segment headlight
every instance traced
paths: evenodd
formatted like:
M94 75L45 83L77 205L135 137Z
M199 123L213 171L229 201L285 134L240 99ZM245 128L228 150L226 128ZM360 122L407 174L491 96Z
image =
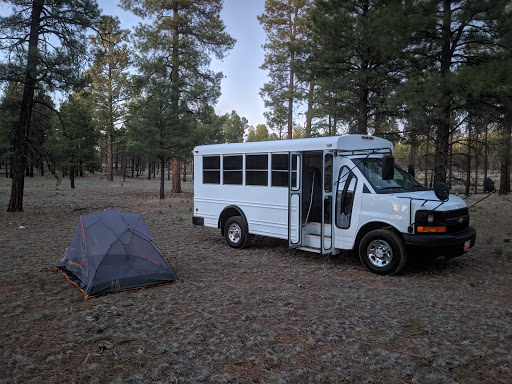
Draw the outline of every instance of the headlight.
M415 217L415 223L417 233L446 233L446 221L444 212L430 212L427 210L417 210Z

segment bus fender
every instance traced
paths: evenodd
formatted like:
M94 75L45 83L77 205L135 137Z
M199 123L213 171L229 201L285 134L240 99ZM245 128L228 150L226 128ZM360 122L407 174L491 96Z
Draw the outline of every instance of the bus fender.
M218 226L221 230L221 234L224 235L224 228L226 221L230 218L234 216L240 216L242 219L246 227L247 231L248 234L249 232L248 222L243 210L238 207L234 205L231 205L224 208L220 215L218 223Z

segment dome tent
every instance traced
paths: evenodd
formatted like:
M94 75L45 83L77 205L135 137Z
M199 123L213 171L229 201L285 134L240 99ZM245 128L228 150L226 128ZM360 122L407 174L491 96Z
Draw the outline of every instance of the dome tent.
M159 249L154 242L142 215L123 212L112 209L97 213L81 216L73 236L57 267L61 272L85 294L85 299L101 294L124 290L169 283L177 280L174 273L167 263Z

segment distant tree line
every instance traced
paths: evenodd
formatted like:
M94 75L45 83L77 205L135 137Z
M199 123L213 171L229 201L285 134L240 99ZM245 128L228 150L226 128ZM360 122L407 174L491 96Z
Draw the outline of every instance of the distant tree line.
M143 20L133 31L122 29L118 17L102 15L95 0L11 0L12 15L0 18L0 81L4 90L0 100L0 170L13 179L8 211L23 211L24 178L48 171L69 177L72 187L76 177L105 168L109 182L115 177L160 176L160 198L164 197L165 169L173 192L181 192L180 170L185 173L194 145L226 142L257 141L351 133L380 135L396 143L397 157L405 163L415 164L426 186L438 181L463 182L469 194L490 171L500 172L500 193L510 193L512 114L512 37L511 4L509 0L480 0L462 1L440 0L403 1L339 0L266 0L264 13L257 17L266 33L264 69L270 76L260 93L266 105L266 124L253 127L234 111L219 117L213 107L219 98L222 74L210 70L211 57L222 59L235 43L220 18L223 0L120 0L120 5ZM57 104L54 95L63 95L65 100Z
M402 1L362 0L265 0L265 12L258 18L267 35L263 68L269 72L269 80L260 91L268 109L267 126L281 137L310 136L352 133L377 135L389 138L408 148L410 164L421 161L432 181L452 181L456 170L465 170L465 184L472 170L488 169L488 155L493 154L500 159L500 193L510 193L512 105L512 3L508 0L472 0L468 1L436 0ZM304 127L297 126L297 120L305 121Z

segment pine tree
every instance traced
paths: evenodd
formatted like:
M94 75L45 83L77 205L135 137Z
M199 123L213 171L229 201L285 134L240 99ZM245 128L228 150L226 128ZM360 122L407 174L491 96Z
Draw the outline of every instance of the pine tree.
M345 123L350 133L368 134L369 132L378 133L387 117L396 115L396 109L392 108L390 98L402 76L405 65L403 50L407 43L407 33L409 25L404 15L405 9L400 1L367 0L363 1L347 0L320 0L315 2L315 7L311 12L309 47L303 47L300 59L301 72L316 84L315 95L317 115L327 116L329 120L328 127L329 134L336 134L338 121Z
M122 0L120 4L140 17L151 19L149 23L138 27L136 32L137 40L137 47L147 59L140 64L147 76L157 72L168 74L171 87L171 97L170 101L173 125L182 125L181 133L189 129L187 112L180 113L186 109L192 113L205 105L215 103L220 94L220 81L223 74L212 72L209 68L212 54L218 59L223 59L226 52L233 47L235 41L224 31L225 27L220 17L222 6L222 0L197 0L193 1L173 0ZM180 153L174 153L173 158L173 192L181 192L179 159ZM182 137L187 140L190 134Z
M301 84L297 82L295 75L295 45L306 36L306 23L313 1L309 0L265 0L265 13L257 17L267 34L267 43L262 47L266 50L265 61L261 68L269 72L270 81L262 88L261 93L265 99L265 103L273 112L268 115L270 123L280 128L283 120L283 104L287 103L287 138L292 138L294 104L297 98L301 98L304 91Z
M0 64L0 80L20 83L24 84L20 107L20 118L12 139L13 153L13 177L8 212L23 211L23 197L25 172L34 103L34 95L36 88L47 88L48 92L57 89L69 89L80 80L79 69L86 50L86 43L85 31L97 22L99 11L95 0L74 1L70 0L12 0L13 15L0 18L0 47L4 53L5 61Z
M110 16L102 16L101 20L97 26L98 34L91 37L92 48L94 55L94 63L88 71L92 82L90 89L91 95L96 106L96 117L101 128L105 131L107 154L107 180L113 181L113 139L116 129L124 117L124 103L128 97L129 77L128 71L131 64L131 53L127 43L129 36L129 30L121 30L119 18Z

